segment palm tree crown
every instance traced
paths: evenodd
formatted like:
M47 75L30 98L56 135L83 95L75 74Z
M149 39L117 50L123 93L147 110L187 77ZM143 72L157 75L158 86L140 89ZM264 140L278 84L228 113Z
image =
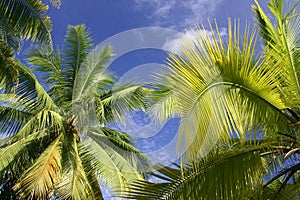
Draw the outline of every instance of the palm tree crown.
M152 114L162 121L173 116L178 116L182 118L179 129L178 152L183 156L180 168L161 167L156 175L162 179L164 183L152 183L148 181L139 181L132 185L132 190L126 197L132 198L167 199L286 199L299 198L299 178L298 174L300 169L299 158L299 138L300 102L299 69L300 65L299 42L300 36L299 27L300 21L298 9L299 1L290 1L285 5L283 0L270 0L269 8L273 18L273 22L263 10L256 0L253 9L259 26L252 30L247 26L244 32L240 33L239 22L232 23L229 19L228 30L226 37L221 35L217 27L210 24L209 30L204 26L198 26L191 37L183 39L183 43L180 54L170 54L168 61L168 66L164 73L157 75L159 91L154 92L153 97L159 101L152 107ZM263 51L258 53L256 45L258 36L257 29L264 42Z
M21 198L31 198L46 199L52 196L64 199L97 199L102 198L99 182L100 180L114 190L123 191L132 180L144 178L141 171L147 162L144 156L136 149L132 145L128 134L108 128L107 125L114 120L120 120L123 113L137 108L142 105L143 88L130 84L111 87L115 77L107 70L107 63L113 55L110 47L96 47L92 50L92 40L84 25L68 26L64 47L56 52L49 47L31 49L28 53L28 61L35 71L41 75L47 91L45 90L31 71L19 62L19 82L15 93L0 93L0 127L2 135L6 134L5 138L0 141L0 170L1 184L0 195L6 195L5 189L12 187Z

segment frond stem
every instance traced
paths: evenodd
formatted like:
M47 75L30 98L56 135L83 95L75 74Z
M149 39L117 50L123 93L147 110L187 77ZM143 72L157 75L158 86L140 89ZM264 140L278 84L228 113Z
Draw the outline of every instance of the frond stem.
M230 82L218 82L209 85L200 93L195 102L197 102L198 102L201 97L207 92L211 89L218 86L229 86L238 88L248 92L256 97L265 103L270 106L275 110L281 114L285 118L289 121L293 121L294 123L294 120L289 117L290 116L285 115L283 111L264 98L257 94L252 90L239 84ZM193 109L196 104L197 103L194 103L192 108L191 110Z

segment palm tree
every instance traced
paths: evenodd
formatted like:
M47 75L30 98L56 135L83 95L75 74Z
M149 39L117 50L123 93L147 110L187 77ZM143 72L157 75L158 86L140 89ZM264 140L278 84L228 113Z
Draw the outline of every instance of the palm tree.
M0 49L1 47L0 53L1 59L0 72L1 70L0 77L1 80L0 85L0 90L8 91L13 91L18 83L17 77L18 75L17 63L15 62L14 55L14 51L18 51L20 48L20 41L23 39L30 39L33 41L37 41L41 43L47 43L51 45L52 41L50 33L51 29L51 22L49 17L45 13L49 7L41 1L37 0L11 0L7 1L0 1ZM60 0L51 0L50 3L54 6L58 8L60 5Z
M18 69L16 61L15 63L14 53L14 49L9 45L5 42L3 42L0 38L0 75L1 79L0 84L0 90L2 90L6 92L13 91L18 82Z
M109 128L109 124L115 120L121 120L123 113L142 106L143 88L131 84L111 86L114 82L114 76L107 70L107 63L113 55L110 47L96 47L92 50L93 45L90 36L84 25L68 26L64 47L55 51L48 46L34 48L28 52L28 60L34 71L42 77L45 90L31 71L22 64L18 62L19 74L19 83L14 93L0 93L0 127L2 140L0 140L0 196L4 197L16 195L22 198L45 199L52 197L63 199L102 199L99 181L108 186L114 191L125 191L131 181L143 179L142 171L148 162L142 154L132 145L130 136L125 133ZM12 186L16 194L11 191Z
M152 114L161 121L173 116L178 116L182 118L179 129L178 152L182 155L180 168L161 167L156 175L162 179L164 183L155 183L147 181L139 181L132 185L131 193L124 196L129 198L168 199L275 199L290 199L299 198L299 172L300 168L299 157L299 133L300 99L299 70L300 65L299 42L300 36L299 27L300 23L299 15L297 11L299 2L290 1L286 6L283 0L270 0L269 8L274 18L272 22L256 0L253 8L258 24L258 30L264 41L264 46L262 52L256 52L257 35L255 28L251 31L248 24L245 29L244 33L240 33L240 26L238 21L233 23L229 20L227 37L221 35L217 25L206 30L204 26L198 26L189 39L185 39L179 55L170 54L166 71L157 76L159 90L153 93L153 98L159 101L152 107Z
M7 1L0 1L0 15L1 17L0 21L1 29L5 31L7 35L17 36L23 39L29 39L33 41L37 40L42 43L47 43L51 44L52 41L50 33L51 29L51 24L50 17L44 13L48 10L48 6L44 4L41 0L11 0ZM50 0L50 3L54 6L58 8L60 5L60 0Z

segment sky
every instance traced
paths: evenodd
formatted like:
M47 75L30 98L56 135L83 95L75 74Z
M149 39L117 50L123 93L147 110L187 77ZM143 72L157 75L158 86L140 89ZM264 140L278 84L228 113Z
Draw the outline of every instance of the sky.
M250 5L253 4L253 0L164 0L84 0L62 0L62 4L59 10L51 7L48 13L52 19L53 25L53 39L55 44L61 44L68 25L84 24L93 32L93 36L95 43L99 43L111 36L127 30L142 27L154 26L174 29L178 31L183 31L193 25L204 21L207 19L212 19L216 18L220 27L227 27L227 17L236 18L240 18L242 23L246 20L252 20L252 13ZM266 0L261 0L262 4Z
M59 10L51 6L47 14L51 17L53 24L52 36L54 45L62 46L65 33L68 25L85 24L92 33L94 44L101 44L105 41L109 41L115 51L116 57L111 64L110 69L116 74L121 77L119 81L130 80L137 76L138 81L144 81L149 74L155 70L155 66L160 66L165 64L166 55L165 50L179 50L176 46L183 35L187 35L185 31L190 32L190 28L197 24L202 23L207 24L207 19L213 20L216 19L222 36L226 36L228 18L239 18L242 26L242 29L246 21L253 23L253 17L251 8L252 0L84 0L62 0L62 4ZM179 119L172 119L163 124L159 124L140 111L128 116L127 126L117 123L114 128L127 132L136 138L137 146L156 162L160 162L166 164L173 162L178 158L175 152L177 131ZM262 7L266 9L266 0L261 0ZM157 26L158 32L148 28ZM120 52L120 48L126 49ZM146 43L149 39L150 43Z

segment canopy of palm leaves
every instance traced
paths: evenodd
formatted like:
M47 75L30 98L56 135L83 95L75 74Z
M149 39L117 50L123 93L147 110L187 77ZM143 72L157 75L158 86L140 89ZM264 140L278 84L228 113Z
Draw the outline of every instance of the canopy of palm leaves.
M260 197L252 195L263 195L267 198L274 198L285 197L291 199L290 195L294 194L293 198L299 197L299 188L297 184L300 165L296 155L299 151L299 117L300 95L299 76L300 58L299 54L300 24L298 10L299 1L290 1L285 5L283 0L270 0L269 8L273 17L272 21L256 1L253 8L257 21L257 27L251 30L249 24L241 34L239 22L229 20L227 37L222 36L217 27L210 24L208 29L204 26L197 26L190 38L184 38L180 54L170 54L167 69L157 75L159 91L154 92L153 97L159 101L151 109L152 115L162 121L173 116L178 116L182 118L179 129L178 148L179 155L182 155L181 171L165 167L160 170L161 178L167 182L162 183L140 182L133 184L133 192L126 197L132 198L169 199L255 199ZM257 29L264 41L264 46L262 52L257 52ZM246 191L256 191L249 195ZM266 173L270 178L266 182Z
M47 43L51 45L52 41L50 33L51 29L51 22L49 17L45 13L49 6L44 5L42 1L36 0L10 0L8 1L0 1L0 32L1 64L0 77L1 81L0 85L0 89L6 91L10 90L14 90L18 82L17 78L18 74L18 70L14 61L14 51L19 50L20 46L20 40L25 39L30 39L33 41L37 40L41 43ZM56 7L60 7L60 0L50 0L51 4Z
M109 123L115 120L120 120L124 112L136 109L142 105L143 88L130 84L112 87L115 78L107 69L107 64L113 55L110 47L96 47L92 50L93 45L90 36L84 25L69 26L63 48L56 51L49 47L31 49L28 53L28 61L38 75L42 77L46 91L32 72L22 64L18 62L19 76L19 83L14 93L0 93L0 128L2 140L0 140L0 198L16 195L22 198L29 198L44 199L52 197L57 197L61 199L102 199L99 180L114 190L125 190L131 181L143 179L142 168L146 166L147 161L140 151L133 147L128 134L108 128ZM11 193L12 186L16 193Z
M50 33L51 29L51 24L50 17L44 13L48 10L48 6L44 4L41 0L4 0L0 2L0 17L1 15L0 21L1 29L5 30L8 35L17 36L23 39L30 39L34 41L36 40L42 43L47 43L51 44L52 41ZM60 0L50 0L50 2L53 6L58 7L60 6Z

